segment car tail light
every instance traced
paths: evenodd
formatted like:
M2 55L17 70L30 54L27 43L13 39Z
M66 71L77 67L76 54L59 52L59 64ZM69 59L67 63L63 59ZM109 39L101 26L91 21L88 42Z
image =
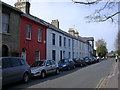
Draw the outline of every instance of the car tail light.
M80 63L80 61L76 61L76 63Z

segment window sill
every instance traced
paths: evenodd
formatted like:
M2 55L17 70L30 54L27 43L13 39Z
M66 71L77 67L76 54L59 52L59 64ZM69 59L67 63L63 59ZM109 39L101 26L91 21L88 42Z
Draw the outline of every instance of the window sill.
M38 41L36 42L41 43L43 41Z
M27 38L25 39L30 41L31 39L32 38Z
M9 35L10 36L12 34L8 33L0 33L4 35Z

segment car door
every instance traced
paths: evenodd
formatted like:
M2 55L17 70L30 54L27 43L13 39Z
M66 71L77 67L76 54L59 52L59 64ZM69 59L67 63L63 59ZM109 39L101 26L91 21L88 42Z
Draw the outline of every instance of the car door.
M50 60L47 60L46 63L46 71L47 73L51 73L52 71L52 66Z
M74 65L73 61L70 60L69 62L70 66L71 67L75 66Z
M56 70L56 66L57 68L55 61L54 60L50 60L52 67L51 68L51 72L55 72Z
M18 58L11 58L10 63L11 61L12 69L11 71L12 75L11 77L13 77L13 79L17 81L21 79L22 74L22 70L21 67L22 67Z
M11 64L9 60L9 58L2 58L2 82L3 84L7 84L11 82L13 82L13 79L12 74L14 73L11 73L12 69Z

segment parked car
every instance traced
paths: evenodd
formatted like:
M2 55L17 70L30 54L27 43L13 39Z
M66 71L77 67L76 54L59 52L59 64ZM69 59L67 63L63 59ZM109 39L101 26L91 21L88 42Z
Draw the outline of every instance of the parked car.
M77 58L73 58L73 60L75 64L75 66L86 66L87 65L85 61L83 59Z
M73 58L73 60L75 64L75 66L83 66L83 65L80 59L77 58Z
M85 57L84 59L87 64L91 64L92 62L90 58L89 57Z
M92 57L92 58L94 62L92 63L97 63L98 61L96 57Z
M0 57L0 59L2 62L2 83L3 85L18 81L22 81L21 80L25 83L27 83L28 82L31 75L30 68L31 67L27 64L26 60L22 59L24 58L14 57Z
M91 62L90 61L91 64L95 63L95 59L92 57L90 58L89 58Z
M63 59L59 61L58 66L59 64L59 69L62 70L69 70L73 68L74 69L75 69L75 65L73 60L71 59Z
M96 62L99 62L100 60L100 58L98 56L96 59Z
M41 61L36 61L32 64L30 70L31 68L31 75L34 76L42 76L40 77L45 78L46 75L52 73L60 74L59 73L59 68L57 63L53 60L39 60Z

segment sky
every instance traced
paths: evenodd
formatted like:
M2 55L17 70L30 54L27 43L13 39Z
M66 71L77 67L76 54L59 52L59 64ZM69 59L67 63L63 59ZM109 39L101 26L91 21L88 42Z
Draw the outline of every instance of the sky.
M85 37L94 37L95 41L97 41L99 39L104 39L107 43L107 47L108 51L116 50L115 49L115 41L118 30L118 28L117 24L111 23L108 19L108 21L100 23L86 23L87 19L86 21L85 16L89 15L93 12L96 7L100 7L98 6L86 6L78 4L74 4L71 0L30 0L31 5L30 10L30 14L31 14L50 23L51 23L52 20L58 19L60 24L59 27L64 31L68 32L69 28L74 28L78 31L80 36ZM14 3L18 0L4 0L4 2L9 4L13 6L14 6Z

